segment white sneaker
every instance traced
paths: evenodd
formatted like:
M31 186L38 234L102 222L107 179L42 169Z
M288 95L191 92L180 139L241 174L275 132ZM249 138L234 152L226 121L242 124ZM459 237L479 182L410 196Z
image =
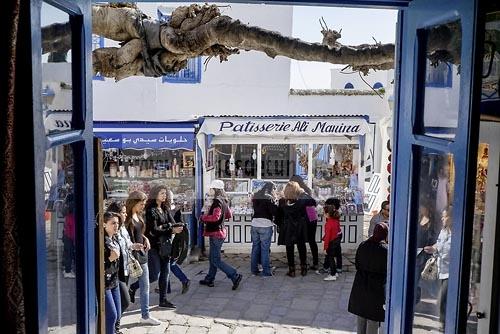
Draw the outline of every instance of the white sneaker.
M72 279L76 278L75 274L72 272L64 272L64 275L63 273L64 278L72 278Z
M145 318L147 319L141 317L140 319L140 323L142 324L156 326L161 324L161 322L157 319L151 316L148 317L150 318Z
M336 281L337 279L337 275L332 275L330 274L322 280L327 281Z

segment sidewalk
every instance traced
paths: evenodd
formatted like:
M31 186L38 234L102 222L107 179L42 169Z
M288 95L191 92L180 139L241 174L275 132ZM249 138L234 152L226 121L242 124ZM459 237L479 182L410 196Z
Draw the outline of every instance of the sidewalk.
M223 254L224 260L238 269L243 275L243 279L237 291L231 291L232 282L219 271L213 288L198 285L198 281L203 278L208 269L208 261L185 264L182 268L192 282L190 289L185 295L180 294L181 284L176 278L172 277L172 292L168 299L177 306L177 310L163 310L155 306L151 307L151 315L164 322L161 326L144 326L138 323L140 315L140 298L124 314L121 321L124 334L155 333L215 333L219 334L230 333L240 334L251 333L356 333L356 318L346 310L355 272L345 272L334 282L323 282L324 275L320 275L310 272L304 277L300 276L300 270L296 278L286 277L287 268L285 256L281 254L273 254L272 265L277 267L273 278L253 277L250 272L250 260L248 254ZM158 295L153 291L157 285L153 284L151 288L150 305L158 305Z

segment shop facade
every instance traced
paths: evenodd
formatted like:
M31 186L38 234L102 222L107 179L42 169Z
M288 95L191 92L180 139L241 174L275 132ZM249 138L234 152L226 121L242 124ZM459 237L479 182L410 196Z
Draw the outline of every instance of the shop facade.
M228 236L224 247L229 251L249 251L251 244L250 230L253 210L251 203L252 196L262 185L265 181L273 181L277 186L277 190L281 191L293 175L300 175L312 191L312 195L318 202L317 210L319 219L316 240L321 242L325 220L323 213L323 205L325 200L330 197L340 198L342 206L341 226L344 238L342 246L346 249L355 249L363 239L363 193L364 187L363 160L366 143L372 143L370 125L366 117L208 117L203 119L196 139L202 153L203 177L203 195L207 200L208 186L213 179L224 180L226 192L229 196L233 217L228 223ZM276 248L277 235L275 230L273 237L272 248Z
M196 197L195 174L196 176L195 132L198 122L156 122L94 121L94 134L101 139L104 155L103 159L104 183L106 191L106 203L116 200L125 201L131 191L138 190L148 193L153 186L161 184L166 186L173 192L176 209L180 209L185 222L189 224L191 234L196 236L195 225L191 223Z

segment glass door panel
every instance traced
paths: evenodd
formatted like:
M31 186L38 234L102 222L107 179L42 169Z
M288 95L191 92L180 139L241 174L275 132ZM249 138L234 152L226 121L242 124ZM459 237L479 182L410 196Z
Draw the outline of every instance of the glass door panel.
M411 227L416 233L416 271L414 295L414 309L413 332L420 333L431 330L444 332L450 259L450 252L452 240L451 227L453 220L451 211L454 188L455 173L453 155L425 148L421 148L419 154L419 164L417 207L413 208L414 216ZM429 264L434 261L434 266Z
M44 174L44 178L46 206L45 214L47 282L47 289L48 325L49 333L75 333L77 320L76 293L76 279L75 256L76 245L75 240L76 223L74 193L74 154L70 145L63 145L52 148L46 152L46 160Z

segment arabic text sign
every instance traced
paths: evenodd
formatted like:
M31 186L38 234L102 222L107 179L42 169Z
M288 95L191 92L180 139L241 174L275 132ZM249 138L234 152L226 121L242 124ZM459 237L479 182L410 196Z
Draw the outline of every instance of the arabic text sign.
M266 136L293 135L324 136L355 136L365 134L370 131L367 121L363 118L351 118L297 119L240 119L222 118L220 119L206 119L201 127L200 132L217 135L243 135Z
M155 149L184 149L193 150L194 137L194 133L126 133L106 132L98 133L95 134L102 139L103 148L105 149L109 148L132 149L144 149L148 148Z

